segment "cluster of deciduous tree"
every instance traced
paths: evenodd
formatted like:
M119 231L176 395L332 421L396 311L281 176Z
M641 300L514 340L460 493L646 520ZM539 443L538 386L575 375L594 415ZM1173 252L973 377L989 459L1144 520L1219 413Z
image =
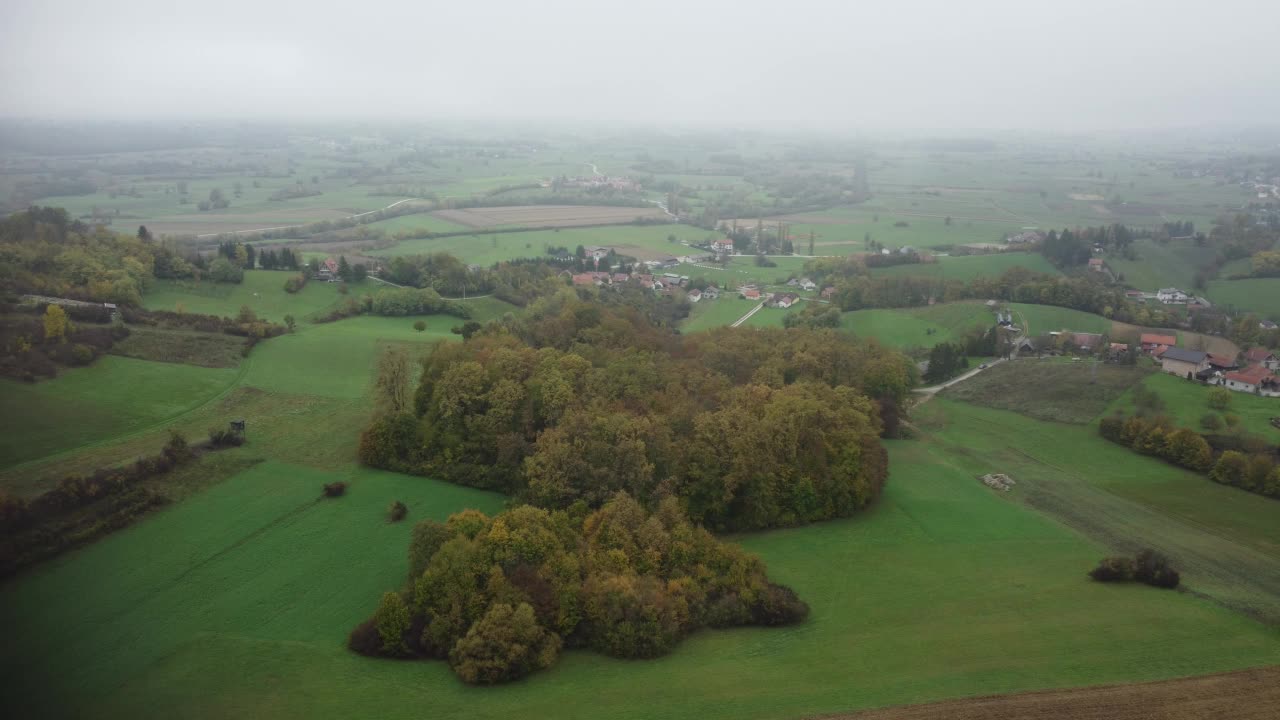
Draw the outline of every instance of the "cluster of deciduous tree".
M784 316L783 324L785 328L800 327L813 329L826 328L836 328L840 327L842 316L840 309L836 305L809 302L798 312L791 312Z
M1170 566L1168 559L1162 554L1150 549L1143 549L1132 559L1121 556L1106 557L1088 574L1092 579L1102 582L1124 582L1135 581L1161 588L1170 589L1176 588L1180 582L1180 574Z
M386 278L393 283L420 288L431 288L446 295L483 294L493 290L494 284L489 272L483 269L472 269L453 256L446 253L435 253L423 255L395 256L387 267Z
M1211 446L1201 435L1190 429L1175 427L1164 417L1145 418L1135 415L1130 417L1116 416L1105 418L1100 422L1099 432L1104 438L1130 448L1141 453L1158 457L1170 463L1199 472L1208 471L1213 464L1213 455Z
M1228 449L1221 454L1209 473L1209 477L1216 482L1236 487L1270 497L1280 499L1280 467L1274 454L1263 452L1247 453Z
M463 681L474 684L494 684L514 680L554 664L562 648L589 648L618 658L653 658L670 652L682 638L699 629L752 625L775 626L800 622L809 609L789 588L769 582L763 562L735 546L724 543L688 521L674 498L664 498L651 514L625 493L617 493L592 513L580 502L565 510L550 511L525 505L490 518L472 509L453 515L445 524L426 519L415 526L409 551L409 578L404 590L385 593L372 618L353 629L348 646L365 656L444 658Z
M40 305L29 308L12 308L16 310L30 310L32 314L14 314L0 318L0 375L32 382L39 377L54 377L57 373L57 366L81 366L89 364L112 347L115 342L129 336L129 330L121 325L109 325L74 322L70 318L76 308L64 309L61 305ZM89 311L106 311L100 305L78 313L94 320L99 320L99 313ZM109 312L100 322L110 320Z
M133 236L113 233L100 226L91 228L71 219L63 208L34 208L0 219L0 284L8 290L119 304L138 304L153 272L153 251L147 243Z
M337 308L324 317L321 321L331 321L362 314L368 314L384 316L400 316L438 314L446 314L465 319L471 316L470 309L463 303L446 299L430 288L383 288L357 299L349 297Z
M545 507L564 507L582 499L595 506L620 489L647 503L664 493L680 496L694 520L720 530L789 525L848 515L877 497L886 476L886 455L878 440L882 427L876 399L895 410L914 380L911 363L899 353L829 330L728 328L684 338L651 324L638 309L585 302L568 292L534 303L525 318L494 323L465 343L438 347L426 361L412 406L397 401L360 438L362 463L508 492Z

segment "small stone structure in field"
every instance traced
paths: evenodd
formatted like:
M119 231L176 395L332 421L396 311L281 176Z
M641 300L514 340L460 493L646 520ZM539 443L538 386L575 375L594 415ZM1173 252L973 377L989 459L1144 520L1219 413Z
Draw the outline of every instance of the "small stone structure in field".
M1014 480L1007 475L1002 473L997 473L993 474L987 474L980 477L983 484L994 489L1006 492L1010 491L1016 483Z

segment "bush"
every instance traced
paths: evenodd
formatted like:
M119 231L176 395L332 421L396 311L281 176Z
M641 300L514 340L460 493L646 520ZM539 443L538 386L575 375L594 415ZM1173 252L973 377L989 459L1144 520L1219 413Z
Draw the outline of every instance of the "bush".
M561 647L561 638L538 625L532 607L523 602L514 608L508 604L494 604L483 617L471 627L466 636L457 642L449 656L450 665L463 681L472 684L491 684L518 679L554 663Z
M80 366L87 365L92 362L95 356L93 348L87 345L78 343L73 346L72 351L73 364Z
M807 618L809 611L809 606L801 600L791 588L776 584L770 584L760 595L753 613L754 624L769 626L787 625L800 622Z
M1221 419L1216 413L1207 413L1200 418L1199 424L1201 428L1213 432L1220 430L1223 424Z
M425 321L421 320L418 320L413 323L413 327L415 331L422 332L427 328Z
M175 464L179 464L191 458L193 454L184 435L171 429L169 439L162 451L162 454L169 458Z
M347 483L340 481L335 481L337 482L328 483L323 486L323 493L325 497L334 498L343 496L345 494L347 487Z
M1117 556L1105 558L1088 574L1092 579L1102 582L1123 582L1132 581L1134 574L1134 564L1132 560L1126 557Z
M408 646L405 638L412 624L408 609L399 593L393 592L386 592L372 620L381 641L381 654L392 657L402 657L408 655Z
M306 272L301 272L286 279L284 286L284 290L288 293L293 294L299 292L307 284L308 278Z
M402 502L397 500L392 502L388 509L388 517L390 522L398 522L407 516L408 510L407 506Z
M374 621L370 619L363 622L354 628L348 637L348 647L357 653L366 656L377 656L381 654L382 646L382 640Z
M1232 402L1232 392L1223 387L1217 387L1210 390L1208 394L1208 403L1209 407L1219 411L1224 411L1230 407Z

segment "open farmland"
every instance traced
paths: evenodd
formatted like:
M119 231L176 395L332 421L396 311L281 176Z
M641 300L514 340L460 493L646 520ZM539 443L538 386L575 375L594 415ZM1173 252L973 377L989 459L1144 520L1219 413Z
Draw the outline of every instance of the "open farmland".
M977 328L989 327L995 324L994 314L979 302L962 302L941 304L920 308L863 310L843 313L841 327L858 335L875 338L886 345L900 348L930 347L934 345L959 339L968 331Z
M341 297L337 284L313 281L308 283L301 291L291 294L283 290L286 280L297 273L278 271L253 270L245 272L243 283L230 284L184 280L156 280L154 288L143 297L143 305L146 309L216 315L222 317L234 317L242 306L247 306L260 317L280 323L286 314L291 314L300 321L313 316L337 304ZM353 292L372 291L382 286L368 279L363 286L353 287Z
M1280 430L1270 425L1270 418L1280 416L1280 399L1261 397L1246 393L1232 392L1230 407L1225 411L1218 411L1209 407L1208 400L1211 387L1160 372L1155 372L1145 378L1142 385L1156 393L1164 403L1162 413L1172 418L1176 424L1202 432L1207 432L1200 424L1201 417L1212 414L1218 415L1220 421L1225 413L1229 413L1239 418L1241 427L1244 431L1262 436L1273 443L1280 443ZM1111 410L1128 414L1134 412L1131 391L1113 403Z
M938 257L935 262L901 265L871 269L871 275L877 277L909 276L930 277L946 280L968 281L978 277L997 277L1013 267L1021 267L1032 271L1056 275L1060 273L1040 253L1013 252L979 255Z
M258 465L137 526L63 559L20 584L0 589L0 617L18 630L0 665L14 682L13 706L53 714L88 706L100 717L158 717L174 706L198 708L200 716L219 717L267 707L274 718L344 715L377 703L381 717L417 717L425 703L448 717L490 717L508 713L575 718L629 717L659 701L665 718L785 718L970 695L1175 677L1280 662L1280 643L1261 625L1195 597L1137 586L1102 586L1083 577L1102 550L1060 525L979 485L967 466L975 462L949 443L920 440L892 443L893 478L882 501L865 517L741 537L741 541L812 604L810 621L789 630L754 628L699 633L662 660L626 662L577 651L567 653L555 669L520 683L478 691L460 684L442 663L400 663L360 658L341 647L346 630L366 615L375 598L369 588L392 587L402 577L408 524L386 524L380 514L391 499L405 500L413 518L441 516L467 506L495 512L501 497L425 480L340 466L327 471L273 462ZM335 477L353 482L348 498L317 501L319 485ZM705 692L651 695L674 682L695 684ZM9 651L33 645L36 636L55 640L18 661ZM48 620L13 625L18 616ZM36 694L53 704L30 706Z
M1075 423L1089 423L1132 386L1142 381L1149 371L1131 366L1108 365L1053 359L1020 358L1012 361L1000 363L983 372L943 390L941 396L970 403L1017 412L1030 417L1052 422Z
M475 234L411 239L402 241L388 248L370 251L369 255L376 258L389 258L394 256L446 252L468 263L487 265L504 260L544 256L547 247L563 247L572 252L578 246L605 246L613 248L620 254L647 260L663 256L678 256L691 251L684 243L701 242L718 235L689 225L672 224L668 225L618 225L490 233L479 232ZM673 235L677 242L669 241Z
M530 205L526 206L484 207L435 211L432 215L447 222L473 228L516 227L540 228L622 224L631 223L639 219L663 221L668 217L660 208L648 207Z
M737 295L726 293L716 300L705 300L692 305L690 315L681 325L681 333L693 333L731 325L757 305L759 301L740 299Z
M1034 336L1052 332L1067 330L1075 332L1082 332L1106 334L1112 330L1112 321L1098 315L1072 309L1053 306L1018 303L1011 303L1007 305L1015 314L1015 318L1021 323L1026 334Z
M1212 302L1242 312L1253 312L1264 318L1280 318L1280 278L1253 278L1240 280L1215 280L1210 282L1207 294Z

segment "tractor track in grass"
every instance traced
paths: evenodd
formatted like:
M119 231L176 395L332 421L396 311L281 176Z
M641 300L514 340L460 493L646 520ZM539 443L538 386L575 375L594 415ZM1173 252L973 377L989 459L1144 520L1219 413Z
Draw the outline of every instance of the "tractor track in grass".
M1232 672L1152 682L1111 685L977 697L827 716L823 720L1003 720L1007 719L1118 720L1264 720L1275 717L1280 704L1280 665Z

